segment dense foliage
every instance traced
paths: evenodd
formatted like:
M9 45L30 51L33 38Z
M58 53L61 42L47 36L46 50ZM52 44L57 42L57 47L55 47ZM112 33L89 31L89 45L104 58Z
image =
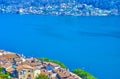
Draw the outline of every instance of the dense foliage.
M2 72L2 67L0 67L0 79L9 79L7 78L11 79L9 78L10 74L11 73L6 72L4 75Z
M52 60L48 58L39 58L39 60L42 60L48 62L52 62L60 65L60 67L68 69L67 68L62 62L61 62L57 60Z
M85 79L98 79L94 77L94 76L87 72L81 69L74 69L72 72L76 74L82 78Z
M40 75L35 79L50 79L45 75Z

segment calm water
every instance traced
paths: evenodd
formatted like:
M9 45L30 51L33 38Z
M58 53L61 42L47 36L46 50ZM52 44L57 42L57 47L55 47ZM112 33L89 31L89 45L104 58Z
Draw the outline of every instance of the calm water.
M1 13L0 18L0 49L3 49L11 51L20 53L24 53L24 55L38 57L48 57L50 58L59 60L66 64L70 69L77 68L82 68L91 73L100 79L119 79L120 77L120 48L120 17L83 17L63 16L50 16L30 15L16 15L6 14L2 15Z

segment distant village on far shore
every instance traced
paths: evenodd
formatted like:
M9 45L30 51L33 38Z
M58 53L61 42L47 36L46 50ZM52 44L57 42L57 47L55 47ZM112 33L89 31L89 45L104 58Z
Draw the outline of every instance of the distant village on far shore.
M110 0L106 1L102 0L79 0L81 1L77 0L57 0L59 1L55 0L28 0L30 1L24 0L25 1L17 0L12 0L12 3L11 1L1 2L2 7L1 5L0 8L0 13L5 13L22 14L30 14L47 15L55 15L59 16L57 15L64 16L62 15L67 16L119 16L120 14L120 4L119 6L120 1L114 1Z
M47 61L36 59L38 58L30 57L28 58L22 54L19 54L3 50L0 50L0 65L1 69L2 69L0 73L5 74L7 72L11 73L10 74L7 79L36 79L38 76L43 75L47 76L50 79L83 79L81 78L68 70L69 69L63 68L59 65L55 63L51 62L45 62ZM1 76L0 79L2 79Z

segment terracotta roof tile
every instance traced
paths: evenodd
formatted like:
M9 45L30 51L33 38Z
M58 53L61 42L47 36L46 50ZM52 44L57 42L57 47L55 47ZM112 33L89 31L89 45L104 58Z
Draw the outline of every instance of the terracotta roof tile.
M34 69L34 68L28 65L21 65L17 66L17 69L18 71L24 69Z
M0 50L0 53L3 53L4 51L5 50Z
M9 72L11 72L15 69L13 68L8 68L7 71Z
M5 64L0 64L0 66L4 68L7 68L13 65L11 63L7 63Z
M6 54L4 55L3 56L3 57L8 58L18 58L20 57L16 54Z

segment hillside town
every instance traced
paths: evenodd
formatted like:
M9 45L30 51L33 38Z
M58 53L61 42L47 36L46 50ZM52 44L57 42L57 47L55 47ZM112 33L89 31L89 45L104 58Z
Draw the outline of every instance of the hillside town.
M117 2L111 1L113 2L106 1L102 1L98 3L98 0L97 2L89 0L65 0L61 1L61 0L60 1L54 0L56 1L52 0L53 1L49 0L28 0L30 1L25 0L23 1L19 0L7 1L4 0L0 2L0 13L6 13L23 14L31 14L48 15L58 15L56 16L60 15L75 16L116 16L120 15L120 8L119 4L120 2L115 1Z
M11 73L10 74L9 78L7 79L35 79L40 75L45 75L50 79L83 79L78 76L74 74L67 69L59 67L61 66L59 65L51 62L47 62L43 60L38 60L37 58L31 57L27 57L22 54L19 54L7 51L1 50L0 51L0 67L2 67L2 72L3 74L7 72Z

